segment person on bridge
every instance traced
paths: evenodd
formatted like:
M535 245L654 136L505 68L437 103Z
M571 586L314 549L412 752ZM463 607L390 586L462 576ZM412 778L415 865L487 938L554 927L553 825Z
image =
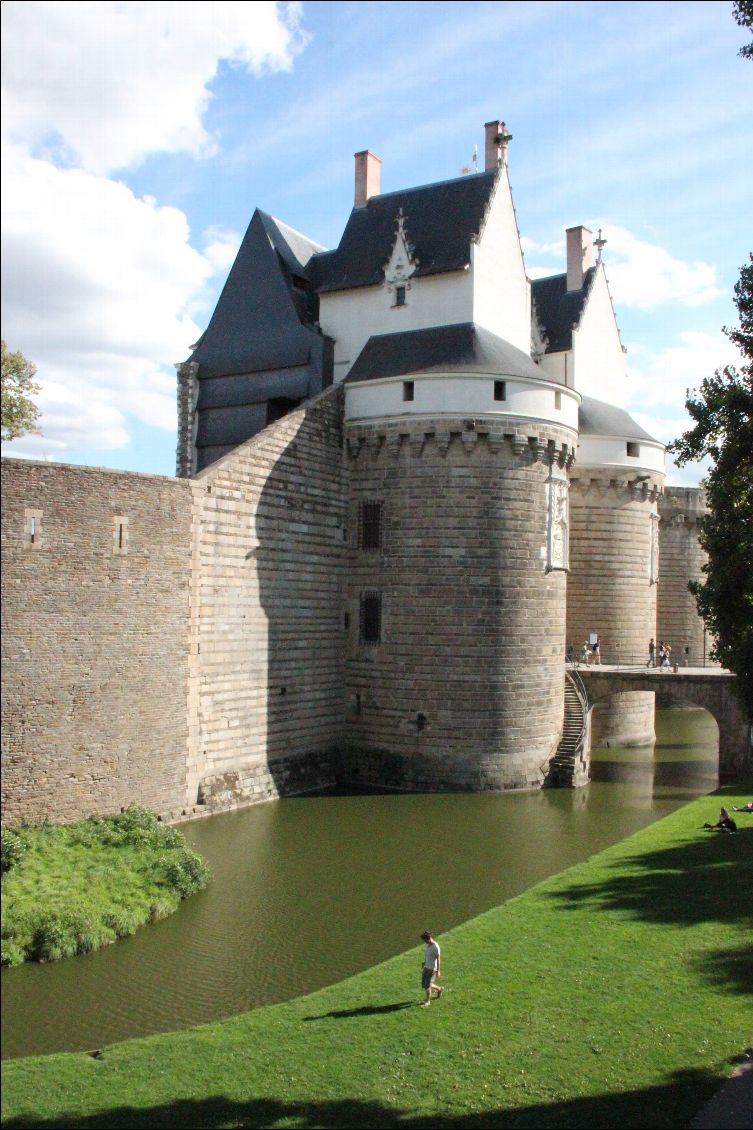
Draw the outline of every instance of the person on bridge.
M581 659L588 666L591 660L591 648L588 640L586 640L583 645L583 649Z
M656 646L654 638L651 638L648 647L648 653L649 657L646 666L652 668L656 667Z
M601 645L601 640L598 635L592 647L593 662L596 664L601 665L601 653L600 649Z

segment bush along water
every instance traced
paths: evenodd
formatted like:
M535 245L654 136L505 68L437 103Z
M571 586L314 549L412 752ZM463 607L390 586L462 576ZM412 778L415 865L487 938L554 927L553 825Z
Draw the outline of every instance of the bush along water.
M71 825L36 824L2 829L2 965L16 965L26 961L47 961L89 952L135 932L140 925L162 919L177 909L181 900L206 887L210 873L201 857L188 847L181 833L160 823L155 814L135 805L115 817L94 817Z

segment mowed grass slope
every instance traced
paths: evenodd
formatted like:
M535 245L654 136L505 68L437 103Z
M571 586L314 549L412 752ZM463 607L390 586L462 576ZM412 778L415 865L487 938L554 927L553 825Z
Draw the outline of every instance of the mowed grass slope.
M4 1068L3 1106L7 1127L313 1127L684 1127L727 1075L753 1038L751 927L753 923L753 816L740 815L738 836L701 831L702 822L716 820L720 802L740 805L753 794L750 783L696 802L502 906L442 936L444 998L429 1009L418 1008L421 947L313 995L192 1030L108 1046L100 1058L76 1054L13 1061Z

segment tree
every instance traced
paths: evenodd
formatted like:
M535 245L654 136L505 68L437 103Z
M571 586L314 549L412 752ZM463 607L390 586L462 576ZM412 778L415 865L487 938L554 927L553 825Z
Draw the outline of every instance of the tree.
M2 441L8 441L30 433L39 434L39 430L36 425L39 417L39 409L31 398L39 392L39 386L33 379L36 373L36 367L24 357L22 353L9 351L4 340L1 345L2 415Z
M708 557L703 580L690 583L700 613L715 638L712 654L727 668L737 674L737 693L749 718L753 720L753 254L733 290L741 324L738 329L723 328L726 335L740 348L743 360L740 370L729 365L703 381L698 391L688 391L686 407L696 425L668 447L679 465L710 455L712 465L705 482L709 512L701 527L700 542Z
M748 28L749 30L753 29L753 0L736 0L733 4L733 16L739 26ZM753 42L745 45L739 50L739 55L745 58L753 58Z

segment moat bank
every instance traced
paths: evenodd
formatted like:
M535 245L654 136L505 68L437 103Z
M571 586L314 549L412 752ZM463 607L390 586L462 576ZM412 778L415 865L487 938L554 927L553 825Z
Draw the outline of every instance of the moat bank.
M58 963L3 972L3 1052L6 1057L96 1047L132 1036L185 1027L305 993L348 976L415 945L417 931L427 926L439 933L503 901L637 830L715 785L715 723L702 711L667 711L656 717L660 741L655 750L606 750L595 756L595 781L583 790L500 795L317 797L275 803L182 826L188 840L209 862L214 880L207 891L188 901L177 915L97 954Z

